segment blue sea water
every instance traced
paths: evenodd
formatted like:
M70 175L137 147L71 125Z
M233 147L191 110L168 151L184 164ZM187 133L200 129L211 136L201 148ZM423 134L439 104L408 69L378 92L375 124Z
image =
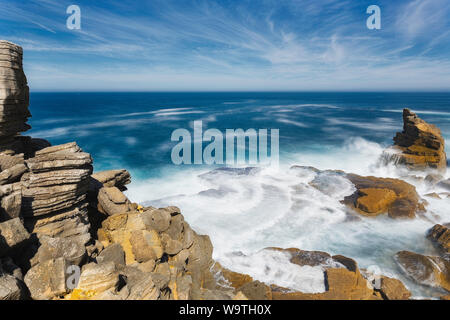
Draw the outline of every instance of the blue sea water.
M129 169L134 179L126 195L133 201L155 206L176 205L180 207L187 220L198 232L210 235L214 248L214 258L233 270L251 274L254 278L305 292L320 292L323 288L322 271L313 268L299 269L282 257L262 249L275 246L327 251L332 254L342 254L356 259L361 266L403 280L416 297L437 297L440 293L426 287L418 286L403 275L392 259L397 251L406 250L435 255L433 247L425 237L426 231L436 223L450 223L450 198L436 199L428 198L428 213L411 221L396 221L385 217L348 219L348 211L339 201L354 192L353 186L344 178L331 174L318 174L309 169L289 170L292 165L314 166L320 169L339 169L360 174L388 177L402 177L414 184L422 197L431 192L446 192L439 189L431 189L419 179L405 178L402 172L392 167L381 167L377 165L384 148L392 144L393 135L402 129L402 109L407 107L418 113L423 119L440 127L448 146L450 139L450 93L226 93L32 93L30 99L31 123L32 129L26 134L47 139L54 145L76 140L83 150L92 154L96 171L121 168ZM171 151L176 142L171 142L171 134L175 129L184 128L192 132L194 120L203 120L203 129L216 128L223 132L227 129L279 129L280 169L262 168L258 170L214 170L218 166L198 165L174 165L171 161ZM310 185L320 185L319 190Z
M33 116L30 122L32 129L29 133L33 136L45 138L55 144L76 140L83 149L94 156L96 170L123 167L129 168L136 178L147 178L161 173L161 167L171 166L171 149L176 143L170 140L172 131L177 128L192 129L192 120L203 120L204 129L215 128L220 130L240 128L276 128L280 130L280 160L301 152L324 152L347 143L350 138L358 137L385 145L391 144L395 132L401 130L402 122L401 111L405 106L419 112L422 118L440 127L446 139L450 139L450 93L32 93L30 109Z

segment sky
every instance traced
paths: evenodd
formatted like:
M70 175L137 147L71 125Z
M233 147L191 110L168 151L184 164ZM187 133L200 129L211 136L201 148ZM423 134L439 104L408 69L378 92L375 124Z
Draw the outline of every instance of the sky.
M19 44L24 48L24 67L32 91L387 91L450 91L450 0L183 0L0 0L0 38ZM71 30L66 27L67 9L71 5L78 5L81 10L81 30ZM371 4L381 7L381 30L367 29L366 22L370 15L366 11Z

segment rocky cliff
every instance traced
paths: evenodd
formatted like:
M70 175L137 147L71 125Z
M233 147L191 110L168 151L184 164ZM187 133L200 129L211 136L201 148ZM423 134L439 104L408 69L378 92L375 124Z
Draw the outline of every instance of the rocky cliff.
M132 179L125 169L105 171L93 174L93 159L74 142L55 146L44 140L23 136L19 133L28 130L28 86L22 67L22 48L6 41L0 41L0 102L1 106L0 144L0 299L73 300L94 300L245 299L355 299L362 300L385 299L407 299L412 295L399 280L382 276L377 284L373 282L374 274L359 268L357 262L347 257L322 252L294 249L266 248L288 255L292 264L303 267L322 267L325 292L312 294L299 292L254 280L251 276L225 269L212 259L213 247L208 235L198 235L190 226L177 207L158 208L141 206L130 201L123 192ZM344 201L350 208L369 216L387 213L392 217L412 217L422 209L415 188L401 180L345 175L356 186L357 192ZM427 235L442 252L442 257L427 257L409 252L398 252L396 259L407 275L421 283L433 276L434 282L426 284L449 290L448 241L448 227L437 224ZM419 146L439 153L444 146L435 129L408 115L410 123L397 139L404 149ZM441 167L443 163L441 158L424 162Z
M445 150L445 142L439 129L435 126L428 123L421 119L414 113L407 109L403 109L403 118L404 126L403 131L398 133L394 138L394 146L388 149L385 154L387 161L391 161L398 165L402 165L414 170L435 169L445 173L447 166L447 160Z

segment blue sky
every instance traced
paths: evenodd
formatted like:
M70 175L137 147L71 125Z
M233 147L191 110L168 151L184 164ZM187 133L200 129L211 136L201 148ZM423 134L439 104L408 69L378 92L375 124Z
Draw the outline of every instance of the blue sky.
M25 70L32 90L37 91L240 91L262 91L407 90L450 90L450 1L446 0L189 0L69 0L0 0L0 38L20 44L25 50ZM381 7L382 30L370 30L366 27L367 7L373 3ZM81 7L81 30L66 29L66 8L73 3Z

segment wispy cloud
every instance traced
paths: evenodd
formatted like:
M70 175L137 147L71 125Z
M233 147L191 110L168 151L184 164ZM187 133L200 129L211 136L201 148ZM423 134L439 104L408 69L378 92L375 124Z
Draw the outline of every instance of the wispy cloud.
M301 0L228 1L222 0L147 0L139 2L139 6L133 1L77 1L82 11L82 30L72 32L65 27L66 7L72 3L66 0L24 1L13 0L0 7L0 13L5 19L0 22L0 37L18 42L25 48L25 66L32 89L39 90L379 90L387 89L416 90L450 89L450 5L447 0L420 0L378 1L382 9L382 30L368 30L365 26L367 15L364 10L372 3L368 1L330 0L313 1Z

